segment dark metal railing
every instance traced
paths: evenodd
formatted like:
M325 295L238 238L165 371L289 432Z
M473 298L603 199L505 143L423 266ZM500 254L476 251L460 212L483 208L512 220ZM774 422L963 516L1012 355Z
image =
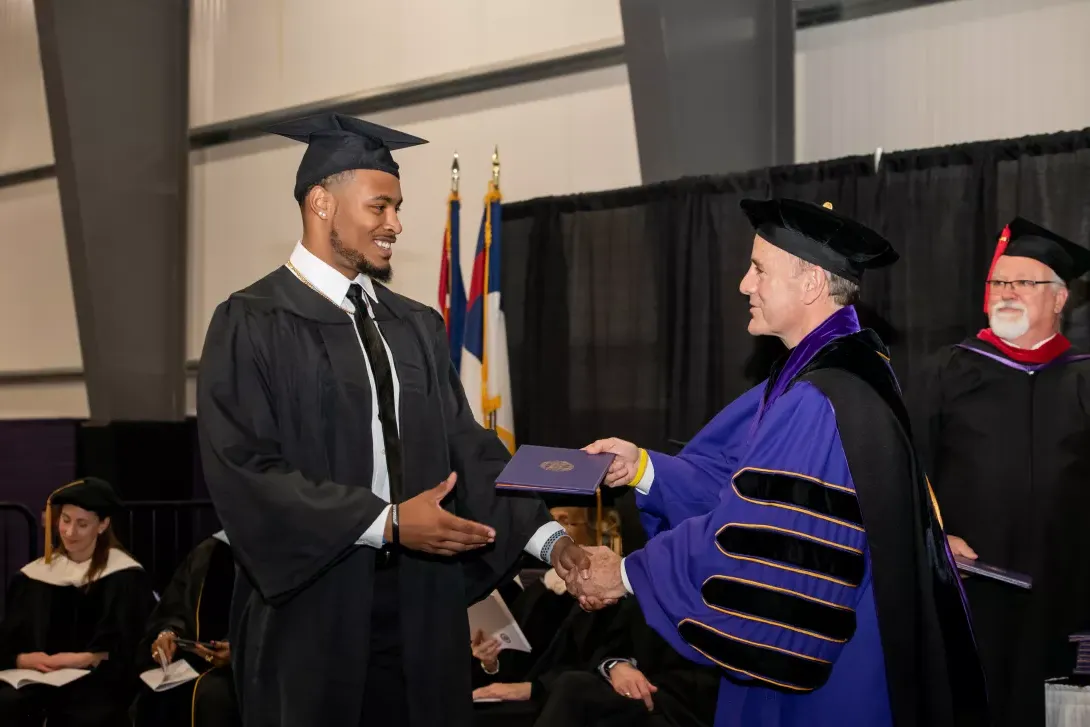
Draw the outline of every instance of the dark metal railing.
M115 518L115 530L122 543L149 574L154 588L160 593L177 567L197 544L220 529L219 519L210 500L190 501L134 501L125 503L125 513Z
M0 502L0 619L3 619L7 588L12 576L28 563L37 557L41 540L39 536L40 527L32 511L23 504L10 502Z

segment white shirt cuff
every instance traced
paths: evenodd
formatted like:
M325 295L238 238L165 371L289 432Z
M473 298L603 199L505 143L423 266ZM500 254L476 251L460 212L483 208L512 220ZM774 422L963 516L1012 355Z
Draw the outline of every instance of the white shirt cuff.
M552 521L541 526L530 539L524 549L528 554L541 560L546 563L551 564L550 558L553 546L560 536L566 535L565 529L558 522Z
M387 505L381 512L378 517L356 542L357 545L363 545L378 549L381 549L384 545L384 535L385 525L392 505Z
M620 569L621 567L621 577L623 585L626 591L630 595L634 593L628 577L627 575L625 561L627 559L622 559Z
M635 489L642 495L648 495L654 480L655 473L653 462L648 454L648 461L644 472L641 478L635 485Z

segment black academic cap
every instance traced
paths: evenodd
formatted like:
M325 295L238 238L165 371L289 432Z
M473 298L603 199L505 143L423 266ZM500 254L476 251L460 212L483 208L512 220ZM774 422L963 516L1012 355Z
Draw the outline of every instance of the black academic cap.
M350 116L337 113L327 113L284 122L267 128L267 132L309 144L298 169L294 195L300 204L310 188L331 175L350 170L367 169L382 171L398 177L399 167L392 157L391 151L427 143L426 140Z
M892 265L900 256L882 236L856 221L834 211L830 203L820 206L794 199L775 199L765 200L743 199L740 204L756 232L770 243L804 260L857 284L861 282L864 270Z
M1090 271L1090 250L1060 236L1024 218L1018 217L1011 221L1007 228L1008 241L1002 255L1035 259L1051 268L1066 284Z
M113 487L105 480L95 477L88 477L67 484L54 491L46 501L45 516L45 561L50 562L52 555L54 508L58 511L64 504L72 504L96 514L101 518L109 517L121 509L122 504Z

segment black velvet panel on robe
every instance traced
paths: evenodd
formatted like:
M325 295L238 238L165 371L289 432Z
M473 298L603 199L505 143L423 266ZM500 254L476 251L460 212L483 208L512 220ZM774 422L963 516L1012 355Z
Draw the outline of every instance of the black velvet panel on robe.
M207 485L243 574L236 580L230 630L237 690L246 724L259 726L357 726L367 711L361 699L367 668L375 550L355 544L386 504L372 492L371 401L365 359L349 316L282 267L217 307L207 334L198 384L198 429ZM407 551L400 560L401 633L408 693L429 695L409 702L413 726L469 724L472 712L466 607L511 577L526 542L551 517L537 498L497 493L493 483L509 457L498 437L476 424L449 358L444 323L436 311L377 286L377 323L391 351L400 385L399 413L405 499L430 489L456 470L459 482L444 508L496 528L496 543L463 559L443 559Z
M1090 548L1086 541L1086 516L1090 509L1090 361L1075 350L1031 374L990 345L974 338L940 351L931 359L927 374L913 394L916 424L948 533L963 538L985 563L1031 575L1034 584L1030 593L977 579L964 582L973 613L997 724L1044 724L1044 679L1071 675L1075 662L1074 647L1066 640L1070 634L1090 629Z
M816 386L831 402L866 526L872 562L875 600L894 724L898 727L984 727L990 720L984 677L958 575L947 553L941 518L933 503L927 478L915 450L910 419L884 345L874 332L866 329L826 345L797 377Z

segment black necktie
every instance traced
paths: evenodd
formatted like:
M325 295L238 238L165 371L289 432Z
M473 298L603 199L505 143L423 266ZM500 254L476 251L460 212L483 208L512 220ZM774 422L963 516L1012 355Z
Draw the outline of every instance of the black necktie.
M346 296L355 306L354 319L364 344L374 377L379 408L379 419L382 427L386 460L389 477L391 502L400 504L402 496L402 478L400 442L397 423L393 375L390 362L377 326L368 313L363 296L363 288L358 284L352 283Z

